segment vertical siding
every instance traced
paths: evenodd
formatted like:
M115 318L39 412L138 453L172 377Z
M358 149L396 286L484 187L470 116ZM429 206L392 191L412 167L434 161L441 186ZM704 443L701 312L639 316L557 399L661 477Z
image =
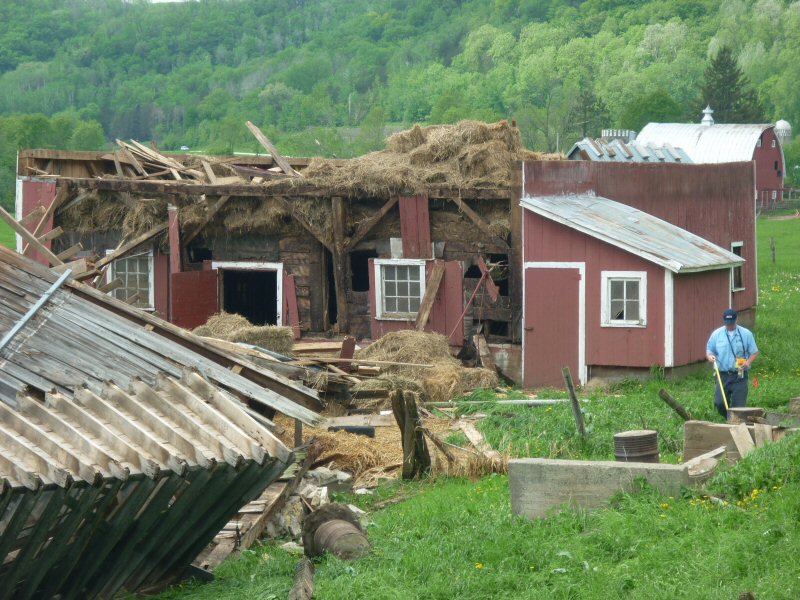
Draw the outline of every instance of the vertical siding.
M635 207L693 233L729 250L733 241L744 241L743 256L747 262L743 268L744 290L733 294L733 307L742 310L755 306L757 301L757 287L754 190L755 185L753 163L735 163L696 165L611 163L580 161L525 162L525 192L532 195L552 194L556 189L566 193L578 193L592 190L598 195Z
M586 365L646 367L664 363L664 269L638 257L526 210L523 242L525 261L586 262ZM647 326L643 328L601 327L601 271L647 271ZM552 315L558 319L569 319L564 315ZM543 344L551 343L546 340L541 340Z
M22 217L26 216L40 206L49 207L55 198L56 194L56 186L54 182L32 181L22 181ZM34 260L44 265L49 267L50 263L42 256L37 252L31 251L26 255ZM52 215L40 233L41 235L52 230L53 226L53 219ZM38 219L26 226L29 231L34 231L38 223ZM49 241L44 244L48 249L52 250L52 242ZM23 239L23 248L25 243Z
M399 202L403 256L407 258L419 258L432 259L431 232L429 214L429 203L427 195L407 197L401 196Z
M153 260L154 276L154 306L155 310L161 318L168 319L169 311L169 256L154 250Z
M724 270L680 275L674 277L674 353L676 366L704 360L706 343L711 332L722 324L721 315L728 305L728 272Z
M210 316L219 311L219 294L218 271L214 269L210 270L176 273L171 273L171 322L181 327L189 329L200 326L206 322Z
M780 199L785 175L785 168L781 146L777 140L773 127L764 131L761 137L761 147L756 147L753 154L756 165L756 188L760 204L767 205L772 202L772 191L776 192L777 199Z

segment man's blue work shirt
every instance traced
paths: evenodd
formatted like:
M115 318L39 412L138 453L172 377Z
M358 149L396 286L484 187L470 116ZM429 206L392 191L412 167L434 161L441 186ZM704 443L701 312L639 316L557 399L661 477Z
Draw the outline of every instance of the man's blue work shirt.
M738 325L734 331L730 332L723 325L712 333L707 344L707 353L712 354L716 357L719 369L723 371L736 371L736 357L747 359L758 350L753 334L745 328Z

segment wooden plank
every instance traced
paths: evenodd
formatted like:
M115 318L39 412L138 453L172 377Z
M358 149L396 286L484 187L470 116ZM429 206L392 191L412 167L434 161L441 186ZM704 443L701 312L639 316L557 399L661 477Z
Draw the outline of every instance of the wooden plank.
M569 392L571 404L578 432L581 436L585 438L587 434L584 423L582 414L575 390L569 367L562 367L562 374L567 388Z
M4 221L18 234L27 241L29 245L47 259L51 265L60 265L65 264L45 246L30 232L24 227L19 224L6 210L0 206L0 217Z
M247 120L246 125L263 147L270 153L274 160L287 175L294 176L300 176L300 174L292 168L288 162L277 150L268 138L263 133L260 129L251 122Z
M59 187L55 197L42 216L36 227L32 231L33 235L43 243L46 243L47 240L42 241L41 237L44 233L45 228L51 225L52 218L55 212L63 203L67 198L69 194L69 188L66 184ZM23 247L22 254L26 254L28 250L27 242Z
M741 457L745 456L756 447L749 433L746 425L742 423L731 427L730 432L731 437Z
M118 248L110 254L102 258L95 264L96 268L100 268L122 257L142 244L168 228L169 223L163 223L156 226L127 243Z
M379 210L361 223L353 234L349 238L346 242L346 250L348 251L355 247L399 201L399 196L392 196Z
M213 184L217 184L217 178L210 164L206 160L201 160L201 163L208 179L209 183Z
M119 155L117 151L113 151L113 158L116 172L119 177L125 177L125 174L123 170L119 159Z
M70 259L80 252L84 249L82 243L78 243L63 251L57 255L60 260L66 261Z
M62 227L59 226L42 235L37 238L39 242L43 244L46 243L63 235L64 231Z
M426 326L443 278L445 271L445 264L438 260L433 267L427 282L425 291L416 319L415 327L417 331L424 331Z
M392 415L349 415L351 416L333 417L328 419L326 423L326 428L331 427L353 426L376 427L393 427L397 425L396 421Z
M185 234L182 243L183 247L187 247L190 242L198 235L200 234L205 226L212 221L216 215L227 203L231 197L230 195L224 195L219 197L217 201L208 209L205 217L202 223L198 225L189 233Z
M431 245L428 200L426 195L420 196L401 196L399 200L402 246L403 245L403 258L419 258L428 259L433 258Z
M47 213L47 209L44 205L39 205L32 211L18 220L18 222L21 226L28 227L26 226L35 220L40 220L42 216Z
M475 345L483 367L492 371L496 371L497 369L493 356L490 351L485 338L482 334L476 334L474 337Z
M771 425L758 423L754 425L755 443L755 447L763 447L767 443L773 441L773 428Z
M148 174L133 154L129 149L125 143L118 139L117 138L116 142L121 148L121 152L128 162L133 165L134 168L140 175L147 176Z
M286 275L284 271L283 291L285 312L284 310L284 324L289 325L292 329L294 339L297 340L301 338L300 319L297 298L295 279L295 275Z
M99 287L98 290L104 293L108 293L123 286L124 282L119 278L117 278L112 281L105 284Z
M313 225L302 215L295 211L294 205L282 197L279 196L274 199L286 210L290 213L293 218L321 244L330 251L334 251L333 245L329 239L327 233L319 230ZM254 188L259 186L250 186Z
M483 256L478 256L477 265L484 276L484 284L492 302L497 302L500 296L500 292L499 289L492 279Z

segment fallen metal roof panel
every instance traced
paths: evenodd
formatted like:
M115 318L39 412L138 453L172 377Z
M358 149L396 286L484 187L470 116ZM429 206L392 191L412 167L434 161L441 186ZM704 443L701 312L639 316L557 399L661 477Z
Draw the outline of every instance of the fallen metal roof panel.
M637 139L630 142L624 142L618 139L609 140L585 138L576 142L567 154L570 159L577 159L585 157L592 161L641 162L661 162L691 164L692 160L687 153L680 148L650 143L645 143Z
M607 198L584 194L585 195L525 196L521 201L521 206L551 220L555 221L636 255L676 273L681 273L728 268L744 264L744 259L692 233L642 211Z

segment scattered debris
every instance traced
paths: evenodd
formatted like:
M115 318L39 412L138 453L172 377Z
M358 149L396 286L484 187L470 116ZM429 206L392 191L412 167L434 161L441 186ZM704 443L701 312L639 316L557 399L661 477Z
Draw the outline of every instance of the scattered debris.
M307 557L316 557L328 552L343 560L350 560L360 558L372 551L366 533L361 524L359 517L350 510L347 506L339 504L329 504L312 513L305 521L303 528L303 546Z

